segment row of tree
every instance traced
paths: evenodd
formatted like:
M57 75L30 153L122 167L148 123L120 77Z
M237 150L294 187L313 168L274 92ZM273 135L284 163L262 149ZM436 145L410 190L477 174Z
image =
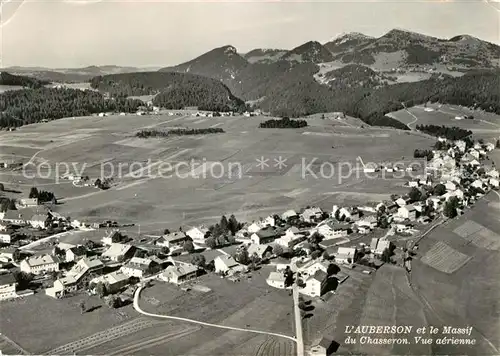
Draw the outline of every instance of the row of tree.
M281 119L271 119L260 123L259 127L262 128L300 128L305 127L308 125L306 120L292 120L288 117L284 117Z
M143 130L136 133L136 137L143 138L166 137L173 136L196 135L211 134L220 133L224 133L224 130L221 128L196 128L192 129L174 129L166 131L150 130Z
M29 194L29 198L37 198L40 203L48 202L57 203L56 197L55 197L54 193L37 189L36 187L32 187Z
M435 125L417 125L416 128L418 130L437 137L443 137L450 140L461 140L466 138L472 135L472 131L464 129L457 127L441 126Z

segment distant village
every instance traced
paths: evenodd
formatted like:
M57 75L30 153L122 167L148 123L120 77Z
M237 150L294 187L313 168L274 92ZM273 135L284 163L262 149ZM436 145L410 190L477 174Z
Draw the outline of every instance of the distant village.
M331 292L349 276L346 270L358 268L368 275L383 263L395 263L411 271L411 258L419 244L411 244L398 250L395 243L399 240L413 241L425 230L443 221L460 215L490 190L499 188L499 173L486 154L496 147L490 143L469 143L438 138L438 149L432 150L426 169L419 178L407 180L408 193L402 196L392 195L390 200L359 206L346 206L334 205L329 212L314 206L306 206L298 211L292 209L251 222L239 222L233 214L211 226L194 226L172 230L167 229L160 235L141 235L137 238L129 238L114 221L90 222L66 217L52 210L52 203L41 203L38 198L20 199L0 212L0 300L27 297L34 293L45 293L47 297L59 299L82 293L102 296L110 307L115 308L131 302L135 288L151 280L180 285L195 282L197 277L207 273L215 273L236 283L241 275L250 274L261 265L271 265L274 269L267 278L267 285L280 289L291 288L295 282L301 294L311 297L321 297ZM63 238L74 231L97 231L100 238L83 240L78 243L66 243ZM397 169L388 164L368 169L389 171ZM50 246L42 252L36 252L39 246Z

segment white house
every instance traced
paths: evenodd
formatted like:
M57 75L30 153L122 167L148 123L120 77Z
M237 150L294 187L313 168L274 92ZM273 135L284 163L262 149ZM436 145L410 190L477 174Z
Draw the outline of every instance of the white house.
M19 205L24 208L33 207L35 207L39 205L39 201L38 198L23 198L25 199L20 199Z
M159 277L159 279L169 283L180 284L184 282L197 277L198 267L194 265L187 263L177 263L176 265L172 265L167 267L165 271Z
M499 178L499 173L496 169L492 169L490 170L485 174L488 176L494 178Z
M151 274L153 262L150 259L146 258L133 257L132 259L120 268L120 271L129 277L133 277L142 278Z
M201 227L194 227L192 228L186 232L186 235L190 237L193 241L193 243L198 244L202 244L205 242L205 238L209 232L207 228Z
M383 254L384 250L390 248L391 244L392 243L388 240L384 239L380 239L378 242L376 249L373 252L374 254L379 256Z
M0 301L9 299L17 297L16 289L17 285L16 279L15 279L14 275L9 273L10 274L4 274L0 275Z
M34 228L39 228L43 229L47 228L50 224L50 219L48 215L46 214L36 214L29 220L30 225Z
M301 293L307 295L311 297L320 297L323 293L327 283L328 277L326 273L322 271L316 271L316 273L305 280L305 286L298 291Z
M184 232L180 231L176 231L165 235L158 241L157 240L156 245L169 248L170 250L179 249L183 247L184 243L191 239Z
M13 239L13 235L11 232L5 231L0 233L0 242L7 244L8 244L12 243Z
M359 227L363 226L372 229L376 227L377 225L377 220L376 216L372 215L368 215L363 217L359 220L354 223L356 225Z
M49 255L42 255L38 256L34 256L21 261L20 266L20 270L23 272L38 275L54 271L59 271L59 260L57 257Z
M302 219L307 222L313 222L317 219L321 218L323 211L318 207L309 207L311 208L306 208L301 215Z
M343 237L348 235L350 230L350 225L345 223L337 223L332 220L325 220L319 224L316 228L312 230L312 234L315 230L322 235L323 235L325 240L338 238Z
M406 204L406 200L402 198L399 198L395 200L395 203L400 207L405 206Z
M83 246L79 245L81 246L76 246L69 248L65 250L65 261L67 262L71 262L76 261L81 258L86 257L87 253L87 249Z
M218 273L224 273L231 274L237 272L241 272L245 270L245 266L240 264L234 260L235 259L231 256L225 255L220 255L222 256L217 256L214 260L215 272Z
M285 287L285 277L283 273L279 272L275 272L271 271L267 279L266 278L266 283L270 286L274 287L275 288L284 289Z
M499 187L499 179L497 178L490 178L488 181L489 185L493 186L494 187Z
M301 274L306 276L310 276L314 275L317 271L322 271L326 273L328 269L328 267L330 263L326 261L312 260L299 267L299 269L298 269Z
M471 185L473 187L477 188L482 189L484 188L484 184L483 183L480 179L476 179Z
M310 356L328 356L335 352L335 344L332 340L325 337L322 337L320 341L312 346Z
M339 247L336 254L335 255L335 262L341 264L350 264L354 263L357 253L357 248L355 247Z
M132 257L134 250L133 246L128 244L112 243L110 246L102 255L103 258L109 258L111 261L116 262L121 262L128 258L128 257Z
M449 191L453 191L457 189L457 187L455 183L451 181L447 181L444 185L448 192Z
M412 205L407 205L399 208L398 211L397 215L402 218L411 220L412 221L416 219L416 210L414 206Z
M301 233L300 232L298 228L294 226L287 229L284 235L274 241L276 243L284 247L291 247L305 238L305 235Z
M46 288L45 293L49 296L58 299L71 294L77 291L78 287L78 280L72 276L65 276L67 277L60 278L56 280L51 288Z
M297 212L294 210L286 210L281 216L282 219L286 221L287 219L291 217L295 217L298 216Z

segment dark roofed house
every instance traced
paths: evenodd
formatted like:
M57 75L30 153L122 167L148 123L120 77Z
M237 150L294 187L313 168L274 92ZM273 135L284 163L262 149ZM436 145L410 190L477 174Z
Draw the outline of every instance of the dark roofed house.
M262 229L253 234L252 235L250 239L251 239L252 243L257 244L266 244L271 242L278 238L280 234L279 230L274 227L266 227Z
M328 356L337 351L339 344L335 341L331 339L327 338L323 336L319 342L311 347L311 355L314 356Z

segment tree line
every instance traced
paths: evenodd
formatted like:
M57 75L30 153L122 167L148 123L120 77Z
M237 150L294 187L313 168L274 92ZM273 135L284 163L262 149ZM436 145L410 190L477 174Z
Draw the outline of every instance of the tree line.
M118 98L111 100L105 99L102 94L94 91L83 91L74 89L56 88L40 88L38 89L27 89L12 91L8 91L0 94L0 111L2 114L0 118L0 127L18 127L27 124L37 123L45 120L49 121L66 117L79 116L85 116L101 112L135 112L143 103L138 100L133 100L122 98Z
M443 137L450 140L462 140L472 135L472 131L463 129L458 127L453 127L433 125L417 125L416 128L419 131L438 137Z
M288 117L284 117L280 119L271 119L260 123L259 127L262 128L300 128L305 127L308 125L306 120L292 120Z
M166 131L150 130L143 130L136 133L136 137L143 138L166 137L172 136L195 135L209 134L224 133L224 130L221 128L196 128L194 129L175 129Z
M155 95L152 102L156 106L178 110L185 107L196 106L201 110L214 111L245 111L247 107L242 100L234 96L231 92L224 84L219 81L209 78L191 74L171 72L142 72L138 73L130 73L100 76L91 79L91 87L107 93L114 97L120 97L148 95Z
M40 203L47 202L51 202L56 203L57 201L55 196L54 193L37 189L36 187L32 187L29 194L29 198L37 198Z

